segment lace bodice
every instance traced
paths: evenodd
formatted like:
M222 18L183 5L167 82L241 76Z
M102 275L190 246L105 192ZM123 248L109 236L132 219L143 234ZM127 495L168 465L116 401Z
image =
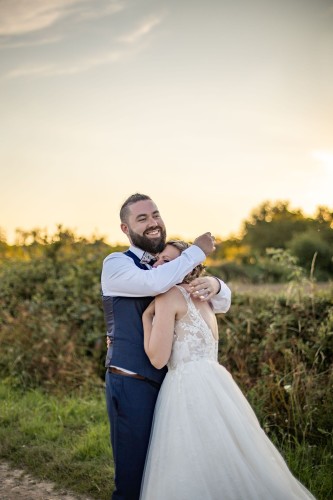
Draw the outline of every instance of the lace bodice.
M175 369L179 366L190 361L197 361L203 359L217 361L218 345L218 341L214 338L213 333L194 304L188 292L182 286L177 286L185 298L188 307L187 312L180 320L176 321L171 355L167 366L169 370Z

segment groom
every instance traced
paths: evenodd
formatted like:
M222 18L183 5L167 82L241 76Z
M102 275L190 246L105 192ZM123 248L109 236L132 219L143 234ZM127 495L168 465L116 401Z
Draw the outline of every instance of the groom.
M123 204L120 211L121 229L127 236L131 245L125 253L114 252L104 259L101 278L103 305L110 345L108 349L106 364L106 397L115 469L115 489L112 496L112 500L138 500L155 405L159 389L167 370L165 367L159 370L153 367L145 353L143 343L142 313L155 296L166 291L179 282L196 266L202 262L215 249L214 239L209 232L197 237L193 244L176 259L156 268L151 268L155 255L164 248L166 239L166 228L157 207L149 196L137 193L130 196ZM211 299L216 312L226 312L230 306L230 290L223 282L214 277L197 278L194 283L193 293L205 293L205 300Z

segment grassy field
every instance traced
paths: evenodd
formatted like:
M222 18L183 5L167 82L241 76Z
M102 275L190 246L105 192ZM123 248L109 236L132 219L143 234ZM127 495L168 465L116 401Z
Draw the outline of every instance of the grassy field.
M24 393L1 382L0 387L0 456L14 465L22 467L37 477L54 481L60 487L68 488L75 492L83 493L100 500L109 499L113 486L113 466L111 449L109 443L109 431L103 393L58 397L48 395L37 390L30 390ZM318 447L307 443L299 444L286 435L283 439L273 440L286 459L292 471L316 496L317 500L329 500L332 492L332 452L331 443Z
M100 500L109 499L113 486L113 464L109 438L109 430L103 392L87 396L68 396L60 398L44 394L36 390L31 390L24 393L14 390L2 382L0 388L0 456L16 466L22 467L37 477L54 481L57 485L68 488L75 492L83 493Z

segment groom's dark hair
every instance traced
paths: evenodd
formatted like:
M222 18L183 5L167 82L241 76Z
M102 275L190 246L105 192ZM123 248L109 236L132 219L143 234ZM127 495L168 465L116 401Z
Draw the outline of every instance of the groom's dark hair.
M147 200L151 200L151 198L147 195L137 193L134 194L128 197L122 205L120 211L120 218L121 222L126 222L128 215L129 210L128 209L129 206L139 201Z

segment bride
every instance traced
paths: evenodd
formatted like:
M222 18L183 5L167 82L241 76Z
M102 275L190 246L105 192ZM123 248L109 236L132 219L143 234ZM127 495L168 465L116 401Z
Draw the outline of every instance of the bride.
M167 364L168 371L158 396L141 490L140 500L281 500L314 499L313 495L292 475L283 458L262 429L251 407L228 371L217 362L218 342L218 330L216 318L208 302L191 297L191 281L202 273L204 266L200 265L184 278L183 282L155 299L143 314L144 342L146 352L155 368L160 368ZM185 242L175 240L168 242L155 265L159 265L178 256L189 245Z

